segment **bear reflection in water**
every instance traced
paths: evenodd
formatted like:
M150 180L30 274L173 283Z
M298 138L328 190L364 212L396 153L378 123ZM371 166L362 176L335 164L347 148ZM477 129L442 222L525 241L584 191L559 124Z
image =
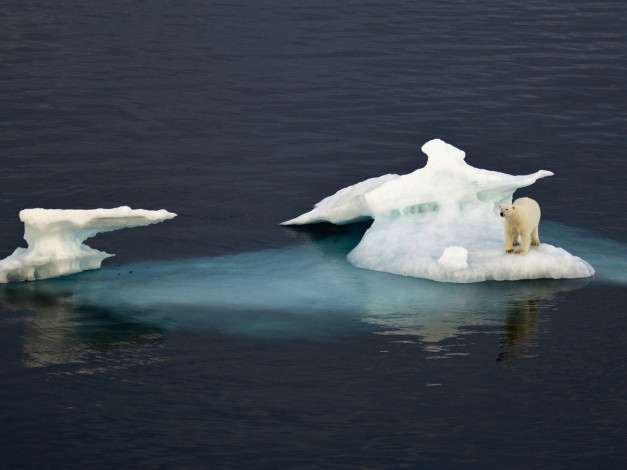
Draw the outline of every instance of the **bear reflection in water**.
M503 332L500 343L500 347L503 351L497 355L497 361L506 361L512 358L526 358L537 357L529 351L537 346L536 339L539 332L539 324L540 302L535 299L521 300L523 301L508 300L505 304Z

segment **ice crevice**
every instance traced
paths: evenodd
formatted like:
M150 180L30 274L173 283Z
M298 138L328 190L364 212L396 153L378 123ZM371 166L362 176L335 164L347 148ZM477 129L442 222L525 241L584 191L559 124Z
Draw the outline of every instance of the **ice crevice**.
M317 203L311 211L283 223L283 225L299 225L326 222L344 224L367 219L375 220L358 244L348 255L348 260L356 267L446 282L466 283L493 280L510 280L552 278L582 278L594 275L594 268L584 260L558 247L543 243L523 256L505 255L503 247L503 220L498 216L498 204L511 204L514 192L518 189L532 185L539 179L554 175L550 171L540 170L528 175L512 175L473 167L465 162L465 152L439 139L433 139L421 148L428 158L426 166L406 175L390 174L367 180L345 188ZM542 240L542 222L539 235Z

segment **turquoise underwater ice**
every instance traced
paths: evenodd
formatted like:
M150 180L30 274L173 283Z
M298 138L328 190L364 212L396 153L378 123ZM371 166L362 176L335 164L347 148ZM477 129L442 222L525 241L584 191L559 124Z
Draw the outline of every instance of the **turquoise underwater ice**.
M596 237L590 232L546 222L545 235L547 240L557 240L592 262L597 269L594 278L567 280L552 279L461 284L445 283L354 268L345 257L367 229L363 224L338 228L327 226L299 229L296 234L307 239L305 244L269 250L216 257L172 261L136 263L31 283L12 283L0 286L0 299L13 308L41 309L41 305L57 305L59 309L100 308L119 318L130 318L163 328L190 328L256 336L313 338L335 336L354 329L374 327L389 334L418 334L423 341L434 342L458 334L461 327L501 322L503 310L540 301L548 302L559 293L581 288L591 282L627 284L627 247L617 242Z

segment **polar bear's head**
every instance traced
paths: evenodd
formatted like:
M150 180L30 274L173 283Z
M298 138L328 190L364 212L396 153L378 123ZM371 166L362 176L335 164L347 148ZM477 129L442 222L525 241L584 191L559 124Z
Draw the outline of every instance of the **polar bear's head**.
M514 216L515 206L513 205L499 205L499 208L500 216L503 217L507 218L512 216L513 214Z

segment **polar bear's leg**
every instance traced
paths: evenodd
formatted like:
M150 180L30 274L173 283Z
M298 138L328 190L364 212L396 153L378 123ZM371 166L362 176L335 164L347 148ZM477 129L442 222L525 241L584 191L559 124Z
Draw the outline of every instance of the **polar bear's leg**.
M528 251L530 246L531 240L531 233L527 232L525 232L521 234L521 243L522 241L521 247L517 253L517 254L522 255L526 254Z
M539 236L538 231L538 227L536 226L532 232L531 235L531 244L535 246L539 246L540 244Z
M506 221L505 226L505 253L512 253L514 245L517 244L518 230L508 221Z

